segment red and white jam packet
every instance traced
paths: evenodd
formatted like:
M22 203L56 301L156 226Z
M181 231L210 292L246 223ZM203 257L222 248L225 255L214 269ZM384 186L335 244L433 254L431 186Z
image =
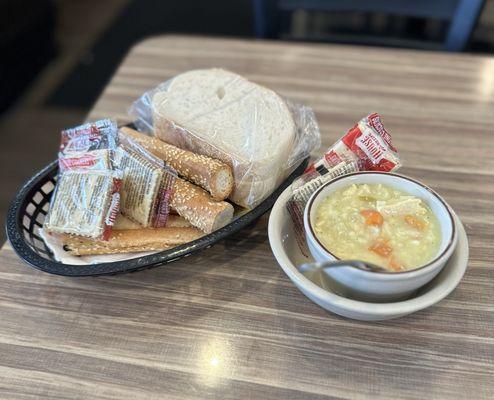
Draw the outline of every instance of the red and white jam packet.
M59 153L59 168L61 172L67 169L97 169L101 170L113 168L112 163L113 152L116 150L118 143L118 127L115 121L107 119L84 124L61 132L61 143Z
M359 171L377 171L388 172L397 170L402 165L398 152L392 143L391 137L384 127L380 117L377 113L373 113L361 120L339 140L325 152L323 156L308 167L300 177L291 185L292 195L286 206L293 221L297 241L303 254L308 255L303 224L303 215L306 204L312 194L321 186L339 176Z

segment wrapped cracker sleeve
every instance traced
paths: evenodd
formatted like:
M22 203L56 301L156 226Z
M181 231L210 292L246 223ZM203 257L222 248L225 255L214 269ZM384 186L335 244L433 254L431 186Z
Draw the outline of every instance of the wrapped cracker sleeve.
M50 207L45 223L45 228L49 231L55 233L65 233L83 236L94 239L108 240L119 209L121 179L121 175L118 171L104 170L70 169L60 173L51 202Z
M133 221L144 227L160 228L165 226L168 218L173 187L177 176L176 171L157 158L127 136L120 134L119 143L115 157L115 164L121 169L123 176L121 195L121 213Z

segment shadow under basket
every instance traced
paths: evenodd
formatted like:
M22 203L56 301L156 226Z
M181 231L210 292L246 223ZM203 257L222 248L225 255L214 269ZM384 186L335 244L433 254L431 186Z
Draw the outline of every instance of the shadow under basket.
M53 254L39 235L39 231L42 227L49 208L50 200L57 180L58 168L58 162L54 161L25 183L16 196L10 206L6 221L6 230L7 236L15 252L26 262L33 267L49 273L67 276L85 276L106 275L137 271L166 264L190 255L202 249L210 247L220 240L250 225L271 209L276 200L286 187L290 185L295 178L302 174L308 163L307 157L273 193L255 208L239 216L226 226L196 240L173 248L168 250L149 255L121 261L105 263L82 265L64 264L56 261Z

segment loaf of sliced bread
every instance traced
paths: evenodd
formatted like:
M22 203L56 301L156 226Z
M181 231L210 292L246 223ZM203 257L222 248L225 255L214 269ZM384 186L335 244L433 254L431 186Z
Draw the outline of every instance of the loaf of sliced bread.
M207 69L190 71L176 76L165 89L156 91L152 99L155 134L161 139L182 148L218 159L231 165L233 169L235 182L234 189L229 198L239 205L250 208L255 206L275 189L284 171L285 164L295 139L296 127L292 114L286 102L273 91L251 82L239 75L220 69Z

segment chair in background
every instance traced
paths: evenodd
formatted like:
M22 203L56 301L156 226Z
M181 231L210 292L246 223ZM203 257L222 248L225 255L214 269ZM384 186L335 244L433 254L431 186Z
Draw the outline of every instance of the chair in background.
M281 31L281 17L283 13L293 13L299 10L304 10L308 12L351 12L371 14L378 13L431 20L445 21L447 25L444 40L435 47L447 51L462 51L466 46L477 21L484 4L484 0L252 0L255 23L255 33L258 38L279 38ZM399 42L389 43L383 38L380 42L374 40L374 44L388 45L399 44ZM426 45L422 46L413 44L410 47L417 47L434 48ZM333 37L329 34L325 40L332 41ZM356 38L357 42L366 43L366 41ZM406 47L410 46L408 42L401 42Z

